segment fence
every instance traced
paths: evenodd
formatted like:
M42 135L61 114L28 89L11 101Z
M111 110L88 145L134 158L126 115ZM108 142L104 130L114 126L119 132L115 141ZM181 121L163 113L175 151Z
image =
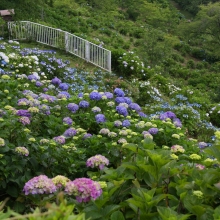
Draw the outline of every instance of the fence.
M32 22L28 21L21 21L19 22L8 22L9 38L13 40L21 40L30 39L43 44L51 46L56 48L63 49L70 53L75 55L107 71L111 72L111 51L108 50L90 42L75 35L59 29L52 28L47 26Z

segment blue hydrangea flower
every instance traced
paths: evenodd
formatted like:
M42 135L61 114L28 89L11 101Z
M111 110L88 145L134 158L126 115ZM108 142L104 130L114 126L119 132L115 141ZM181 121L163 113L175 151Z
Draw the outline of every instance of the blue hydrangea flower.
M38 87L41 87L43 84L39 81L38 81L34 84Z
M135 103L131 103L130 105L129 103L129 108L138 112L141 111L141 107L137 104Z
M51 83L55 85L57 85L61 84L61 80L59 78L55 77L55 78L51 80Z
M82 100L81 102L80 100L79 107L82 108L88 108L89 106L89 102L88 102L84 100Z
M128 97L124 97L124 102L128 104L128 105L132 103L131 99Z
M147 131L151 134L157 134L158 132L158 128L151 128Z
M72 137L76 135L77 132L78 131L73 128L70 128L66 130L63 135L65 137Z
M59 83L59 88L64 91L68 90L69 86L67 83L61 83L60 85Z
M131 124L129 120L125 120L122 122L122 126L125 127L129 127Z
M28 110L24 110L23 109L19 110L15 113L19 116L22 116L31 117L31 115L29 111Z
M57 98L68 98L66 99L70 98L70 94L68 92L64 91L60 92L57 96Z
M73 103L69 103L67 106L68 109L74 113L79 109L79 106L77 104Z
M40 78L34 75L29 75L28 78L30 81L33 80L38 80Z
M123 106L116 106L116 111L121 115L126 116L124 117L128 116L128 114L127 109Z
M125 101L124 97L116 97L115 99L116 103L120 104L121 103L125 103Z
M125 95L123 91L124 90L122 90L118 88L117 87L114 91L114 94L118 97L124 97Z
M100 93L98 92L93 92L95 91L91 92L89 96L91 100L97 100L95 101L101 100L102 97Z
M138 112L139 116L143 118L146 118L148 116L146 114L142 112Z
M83 93L79 93L78 96L80 98L84 97L83 96Z
M92 137L92 134L88 133L86 133L85 135L84 133L83 139L86 139Z
M97 123L104 123L106 120L105 116L102 114L97 114L95 117Z
M73 121L70 117L67 117L63 118L63 123L67 124L68 125L72 125Z
M107 98L108 99L112 99L113 98L113 94L109 92L105 92L104 94Z

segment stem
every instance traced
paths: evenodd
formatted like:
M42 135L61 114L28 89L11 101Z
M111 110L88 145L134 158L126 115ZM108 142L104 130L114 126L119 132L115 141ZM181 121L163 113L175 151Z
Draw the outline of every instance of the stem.
M8 196L2 203L0 207L0 212L2 210L7 202L10 198Z

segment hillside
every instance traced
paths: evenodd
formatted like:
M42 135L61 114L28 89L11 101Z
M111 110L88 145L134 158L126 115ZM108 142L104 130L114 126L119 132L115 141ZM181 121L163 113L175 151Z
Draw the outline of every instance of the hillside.
M35 43L31 40L23 41L8 40L7 30L0 39L0 169L0 219L11 220L25 219L30 220L72 219L79 220L89 219L94 220L219 220L220 212L220 174L220 93L219 34L216 30L216 22L219 18L220 3L209 4L204 0L205 5L198 7L200 1L187 2L190 10L178 1L158 0L145 1L119 0L87 0L35 0L1 0L0 9L16 8L15 20L30 20L71 32L98 44L103 41L105 47L112 51L112 72L108 73L85 62L65 52L62 47L56 49ZM194 17L187 17L187 12ZM194 14L191 9L198 10Z

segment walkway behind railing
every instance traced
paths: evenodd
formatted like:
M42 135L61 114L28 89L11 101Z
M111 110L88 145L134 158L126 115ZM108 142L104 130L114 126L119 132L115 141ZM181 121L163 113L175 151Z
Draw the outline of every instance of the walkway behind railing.
M68 33L68 32L46 26L28 21L22 21L18 22L8 22L9 38L13 40L19 40L28 39L57 48L66 50L66 51L79 57L107 71L111 72L111 51L99 46L92 43L73 34Z

